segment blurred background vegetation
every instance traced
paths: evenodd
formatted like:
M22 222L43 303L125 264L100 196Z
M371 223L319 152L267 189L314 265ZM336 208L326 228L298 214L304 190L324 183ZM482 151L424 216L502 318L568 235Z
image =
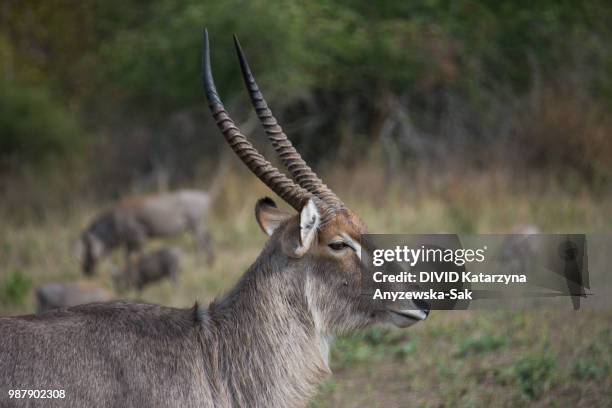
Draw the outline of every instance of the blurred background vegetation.
M0 188L12 213L41 212L39 201L44 196L46 208L65 209L71 194L107 199L135 189L151 189L161 182L172 187L205 179L224 148L208 114L200 83L201 29L206 26L211 34L213 66L220 91L234 117L243 123L252 118L231 42L231 33L237 33L274 111L308 160L318 169L351 168L368 159L378 163L387 176L412 174L416 169L428 172L504 169L516 180L541 176L579 188L608 189L612 178L612 120L609 114L612 101L612 5L604 0L571 1L505 2L477 0L407 2L403 1L211 1L129 0L37 1L29 2L6 0L0 8Z
M22 1L3 0L0 7L0 315L33 312L35 287L44 282L82 280L75 248L80 230L101 210L124 195L185 187L207 188L218 174L219 162L228 150L210 117L200 83L200 52L203 26L209 28L216 85L231 114L268 157L274 157L255 119L242 83L230 34L237 33L260 85L280 122L308 161L375 232L396 233L501 233L514 231L522 224L533 224L542 232L608 232L612 231L612 3L604 0L553 0L504 2L488 0L365 1L193 0ZM324 384L313 406L611 406L612 329L610 312L515 312L434 312L427 322L405 331L376 328L337 341L332 352L333 378ZM165 282L142 292L141 300L184 308L211 299L230 287L255 259L265 241L253 218L254 199L271 193L230 156L232 165L210 219L218 261L210 268L193 252L187 250L179 289ZM119 254L103 265L98 283L110 287L109 269L123 260ZM185 248L193 248L185 236L175 242Z

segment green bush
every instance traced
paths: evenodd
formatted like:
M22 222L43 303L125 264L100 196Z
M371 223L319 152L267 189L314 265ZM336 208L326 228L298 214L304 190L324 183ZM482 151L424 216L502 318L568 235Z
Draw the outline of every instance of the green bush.
M332 350L332 361L335 367L344 367L349 366L375 358L379 358L385 355L394 355L401 359L405 358L416 353L418 346L418 339L407 340L405 333L399 330L375 326L363 331L349 335L340 337L335 341Z
M53 99L43 90L0 81L0 162L17 162L21 164L38 164L51 156L62 157L74 151L78 151L82 145L82 136L75 117Z
M3 85L0 100L0 156L32 161L71 150L79 138L75 117L43 92L15 84L39 84L65 95L87 126L100 132L100 161L95 163L104 182L120 184L126 174L143 175L160 163L188 178L199 160L216 158L215 137L200 137L201 133L177 131L175 124L207 134L213 128L200 84L202 29L207 26L212 40L212 63L219 92L237 122L243 122L248 104L230 34L237 33L259 83L273 109L306 159L316 166L316 160L353 163L383 145L383 154L395 157L388 165L394 171L402 168L392 162L423 164L460 160L467 165L535 169L567 178L575 174L605 188L612 177L609 109L612 102L612 48L607 46L612 40L612 6L606 0L517 2L482 0L432 0L423 2L347 0L331 1L232 0L138 1L122 0L67 2L52 0L36 5L18 1L0 16L0 76L17 82ZM463 232L473 229L460 212L448 214Z
M519 388L522 394L530 399L537 399L546 391L550 388L552 382L555 366L555 362L553 357L547 354L537 353L531 353L520 358L515 362L511 368L511 373Z
M17 305L22 305L32 286L32 280L20 271L15 271L9 275L3 284L0 291L2 295L0 299L3 303Z
M481 336L471 336L462 341L457 354L462 357L471 354L478 354L497 350L508 345L508 341L506 337L486 335Z
M579 352L575 357L572 365L571 372L572 377L581 381L598 381L606 378L610 378L612 371L612 354L609 346L611 338L609 329L605 329L595 336L594 336L591 344L587 347Z
M592 359L582 359L575 362L572 367L572 376L577 379L585 381L592 380L598 380L606 377L610 372L610 368L606 364Z
M605 72L612 59L612 53L602 45L612 34L606 21L612 16L612 8L602 0L591 0L579 4L549 0L527 6L478 0L410 2L400 1L373 2L364 0L329 2L325 1L305 2L272 0L184 1L179 5L169 0L157 0L144 7L140 3L113 0L95 8L95 17L87 28L95 45L83 60L87 68L77 71L99 82L86 92L103 106L108 99L121 102L117 107L132 110L154 119L159 113L202 105L203 97L199 82L201 31L206 25L211 37L213 66L220 94L227 101L244 92L230 34L238 34L260 84L276 106L298 101L307 92L318 91L337 101L347 95L364 95L366 107L376 111L379 94L390 91L399 95L407 93L427 104L434 103L435 96L450 92L476 109L491 109L487 95L492 88L523 94L533 85L534 75L556 78L563 69L572 69L575 47L581 47L581 56L595 62L590 80L597 84L599 94L612 94L612 82ZM487 112L479 111L480 120L486 121Z

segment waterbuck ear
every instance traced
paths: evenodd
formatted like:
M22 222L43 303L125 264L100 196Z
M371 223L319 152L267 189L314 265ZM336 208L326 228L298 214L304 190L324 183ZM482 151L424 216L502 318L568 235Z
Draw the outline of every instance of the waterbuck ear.
M296 248L295 253L296 256L301 257L307 252L315 238L321 222L320 214L313 200L311 198L303 208L300 214L300 245Z
M255 207L255 211L256 219L261 229L270 237L281 224L292 216L290 213L278 209L276 205L272 199L268 197L264 197L258 201Z

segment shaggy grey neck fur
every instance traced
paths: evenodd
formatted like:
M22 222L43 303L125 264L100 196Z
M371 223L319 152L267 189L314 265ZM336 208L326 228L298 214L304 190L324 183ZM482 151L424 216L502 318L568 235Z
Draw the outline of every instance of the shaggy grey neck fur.
M278 265L284 260L271 258L272 252L265 251L233 290L225 298L211 304L208 315L218 337L218 354L216 361L222 380L222 393L229 395L236 406L274 407L286 407L306 406L320 383L330 372L327 362L327 347L325 335L318 326L305 292L308 272L291 273L286 270L287 265ZM300 279L300 282L291 282L290 279Z
M36 316L0 317L0 404L4 406L9 384L26 388L66 389L66 399L46 400L45 406L55 407L95 405L101 407L301 407L306 406L321 380L328 374L325 314L316 308L321 288L313 277L314 272L298 265L310 264L308 260L290 260L279 251L277 242L269 244L256 262L228 294L208 308L177 309L161 306L129 302L97 303L53 311Z

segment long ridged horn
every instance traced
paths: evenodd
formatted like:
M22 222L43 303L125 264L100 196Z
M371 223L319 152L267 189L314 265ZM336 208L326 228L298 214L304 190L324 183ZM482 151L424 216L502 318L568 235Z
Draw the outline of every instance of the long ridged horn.
M234 42L239 59L242 73L245 85L249 93L252 104L265 131L275 150L293 178L299 185L315 195L331 206L338 208L342 208L345 206L332 190L328 188L312 169L306 163L294 147L272 113L252 74L246 58L236 35L234 35Z
M203 84L207 98L209 102L209 107L218 127L229 145L245 165L265 184L275 193L299 212L306 203L312 194L284 175L261 155L244 136L226 111L216 89L211 70L208 33L205 29L202 61L203 67Z

